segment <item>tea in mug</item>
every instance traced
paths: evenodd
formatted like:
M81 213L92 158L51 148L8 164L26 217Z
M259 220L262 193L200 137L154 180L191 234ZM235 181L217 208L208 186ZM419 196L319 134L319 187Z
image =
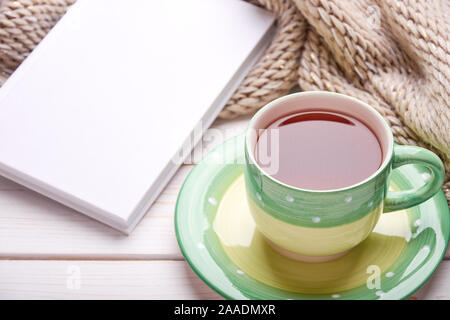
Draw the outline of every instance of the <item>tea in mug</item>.
M280 118L271 123L259 136L255 152L256 161L264 170L264 160L268 157L277 157L278 167L275 173L269 175L281 182L294 187L313 190L327 190L343 188L359 183L375 173L382 163L383 154L380 144L376 136L369 127L354 117L334 112L310 110L287 115ZM277 154L267 154L267 145L278 142ZM271 135L271 130L277 130L279 134ZM265 144L260 142L266 139Z

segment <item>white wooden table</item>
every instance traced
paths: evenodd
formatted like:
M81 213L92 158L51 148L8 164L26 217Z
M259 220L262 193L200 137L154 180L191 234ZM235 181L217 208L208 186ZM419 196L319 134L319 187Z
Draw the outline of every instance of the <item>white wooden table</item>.
M174 208L179 189L193 165L184 165L179 170L135 230L130 236L126 236L55 202L5 179L0 177L0 299L220 299L219 295L206 286L193 272L185 261L178 247L174 230ZM450 299L450 250L431 280L411 298L420 299ZM245 117L231 121L217 120L212 127L218 129L226 139L244 131L249 117ZM207 150L221 143L223 138L208 143Z

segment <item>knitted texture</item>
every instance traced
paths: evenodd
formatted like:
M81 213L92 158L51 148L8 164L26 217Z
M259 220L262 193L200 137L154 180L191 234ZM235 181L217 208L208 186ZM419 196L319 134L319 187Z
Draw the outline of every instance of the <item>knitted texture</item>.
M450 202L450 118L449 85L450 80L449 4L447 0L266 0L250 0L252 2L273 12L277 18L277 34L261 59L246 77L220 114L220 118L231 118L255 111L270 101L289 92L298 85L301 90L324 90L348 94L368 103L381 113L391 126L396 142L409 145L419 145L430 149L440 155L444 162L447 174L443 189ZM2 0L0 4L0 85L33 49L75 0Z
M303 90L326 90L350 95L368 103L381 113L391 126L396 142L408 145L419 145L438 153L446 166L446 177L443 189L450 204L450 116L449 81L450 77L449 2L445 0L418 1L414 0L343 0L339 1L321 0L258 0L259 5L275 12L279 21L301 27L302 35L295 40L295 48L300 47L301 54L297 74L299 87ZM273 99L270 85L282 80L276 76L282 72L290 75L293 69L287 70L276 64L276 60L266 56L252 71L256 72L263 64L266 68L264 73L249 74L220 115L225 119L254 111ZM280 24L277 36L268 53L274 52L279 47L292 47L282 40L291 28ZM283 12L293 11L290 20L277 10L273 10L273 6L285 8ZM264 84L260 84L252 79L259 74L263 75ZM285 65L294 68L297 64L293 62ZM298 10L292 10L291 4ZM290 83L288 76L285 83Z
M27 56L36 46L66 11L67 7L75 2L75 0L0 0L0 84L2 84L14 70Z

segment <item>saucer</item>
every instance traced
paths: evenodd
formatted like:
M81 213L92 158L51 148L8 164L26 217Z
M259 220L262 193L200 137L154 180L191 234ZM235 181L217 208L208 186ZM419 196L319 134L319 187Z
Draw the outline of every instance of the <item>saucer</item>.
M224 297L230 299L403 299L409 297L429 279L443 258L449 241L450 226L448 205L442 191L421 205L405 210L382 214L377 226L367 239L344 255L332 261L311 263L288 258L270 245L257 229L248 208L243 177L244 153L244 136L240 135L226 142L212 151L194 168L186 179L178 197L175 216L176 235L181 251L192 268L203 281ZM407 165L393 171L390 188L394 190L420 186L430 176L425 169L415 165Z

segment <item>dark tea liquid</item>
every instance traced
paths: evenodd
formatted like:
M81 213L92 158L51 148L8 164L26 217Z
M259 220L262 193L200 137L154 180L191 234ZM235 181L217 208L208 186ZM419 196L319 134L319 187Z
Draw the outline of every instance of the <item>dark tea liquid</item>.
M368 127L358 120L352 117L338 113L323 111L310 111L297 113L285 116L273 122L261 133L256 146L255 155L257 163L263 168L268 164L268 158L271 162L278 160L278 170L270 175L276 179L291 186L304 189L319 190L326 190L346 187L362 181L367 178L379 168L382 162L382 151L376 136ZM274 129L278 130L278 155L273 145L277 138L269 133ZM264 139L268 139L263 144Z

